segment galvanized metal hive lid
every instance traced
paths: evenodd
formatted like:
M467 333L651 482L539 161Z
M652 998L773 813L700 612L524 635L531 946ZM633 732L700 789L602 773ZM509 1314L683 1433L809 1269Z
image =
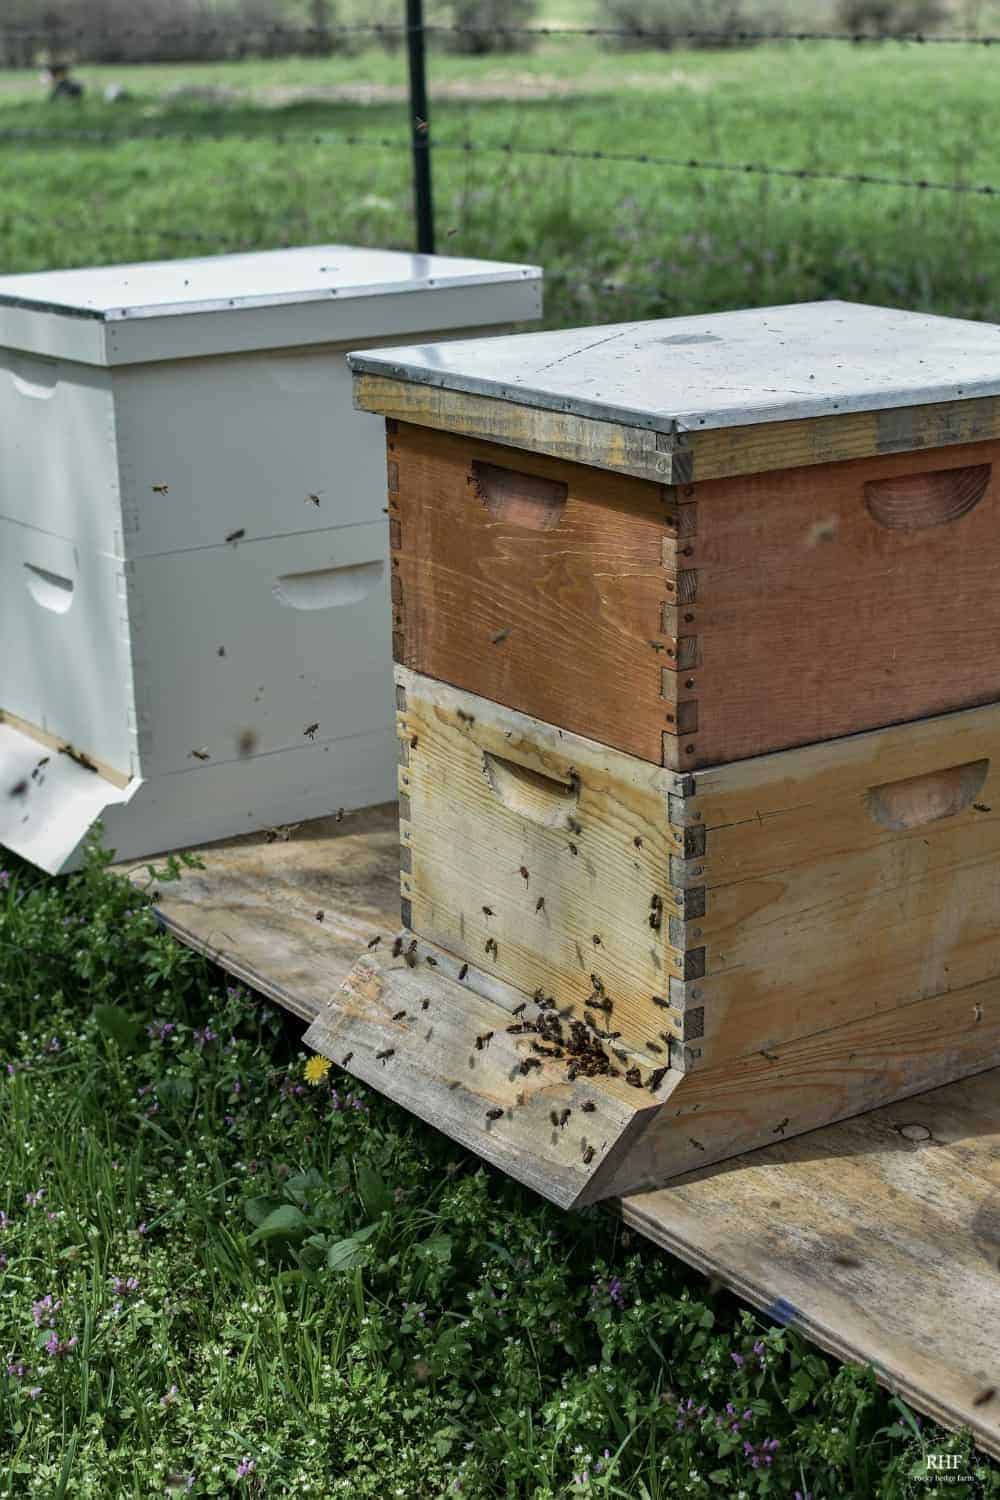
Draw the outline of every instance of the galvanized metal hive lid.
M295 338L283 339L266 332L261 347L331 341L504 322L539 313L541 269L527 265L333 245L322 245L282 250L0 276L0 346L106 364L230 351L234 324L265 330L287 326ZM410 317L397 329L385 298L420 293L436 307L421 324ZM238 348L254 347L252 331L240 334ZM358 304L377 299L360 322ZM455 297L455 315L449 312L449 293Z
M349 358L354 371L672 434L913 406L1000 394L1000 326L834 300L567 330L550 331L354 353Z

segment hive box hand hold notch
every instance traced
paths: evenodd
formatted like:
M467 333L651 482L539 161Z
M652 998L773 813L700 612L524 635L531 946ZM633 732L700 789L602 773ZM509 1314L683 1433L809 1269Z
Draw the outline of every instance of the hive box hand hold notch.
M333 246L0 278L0 694L0 841L52 871L68 866L95 817L103 817L106 844L133 857L389 799L395 783L382 423L352 410L345 350L359 342L451 336L529 321L540 313L540 273L533 267Z

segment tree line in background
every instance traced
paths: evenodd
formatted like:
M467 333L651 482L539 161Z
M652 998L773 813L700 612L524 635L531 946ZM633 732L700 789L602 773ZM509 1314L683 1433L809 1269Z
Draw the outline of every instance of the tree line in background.
M384 26L379 44L391 50L402 45L403 0L41 0L6 0L0 39L0 66L29 67L52 62L110 62L198 61L358 51L372 44L369 30L352 33L341 28ZM984 0L582 0L580 24L622 31L625 35L607 38L609 46L663 48L697 45L687 34L693 31L708 33L703 45L739 45L746 31L833 28L857 34L906 34L954 24L974 33L978 28ZM481 53L530 49L536 40L530 29L543 24L543 0L427 0L427 22L456 30L435 36L433 43L453 51Z

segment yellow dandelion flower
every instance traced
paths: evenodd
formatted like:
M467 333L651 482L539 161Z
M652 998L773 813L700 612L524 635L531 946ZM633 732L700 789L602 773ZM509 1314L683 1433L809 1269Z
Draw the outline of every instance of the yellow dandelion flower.
M323 1081L332 1066L330 1060L315 1053L307 1062L304 1071L305 1080L310 1084L317 1085Z

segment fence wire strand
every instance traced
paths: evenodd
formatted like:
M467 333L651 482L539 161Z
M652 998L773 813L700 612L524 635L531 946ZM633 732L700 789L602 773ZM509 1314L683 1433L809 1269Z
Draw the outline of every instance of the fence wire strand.
M883 173L843 171L757 162L739 162L668 156L656 153L607 151L603 149L521 145L514 142L453 141L427 137L420 144L436 153L484 154L564 161L591 162L654 167L671 170L779 178L793 181L938 192L981 197L1000 197L1000 185L887 175ZM39 146L78 143L100 146L114 146L135 142L167 141L187 146L225 142L279 146L325 146L410 152L413 144L409 139L396 140L350 133L317 132L178 131L159 128L136 131L69 131L24 128L0 130L0 142Z

